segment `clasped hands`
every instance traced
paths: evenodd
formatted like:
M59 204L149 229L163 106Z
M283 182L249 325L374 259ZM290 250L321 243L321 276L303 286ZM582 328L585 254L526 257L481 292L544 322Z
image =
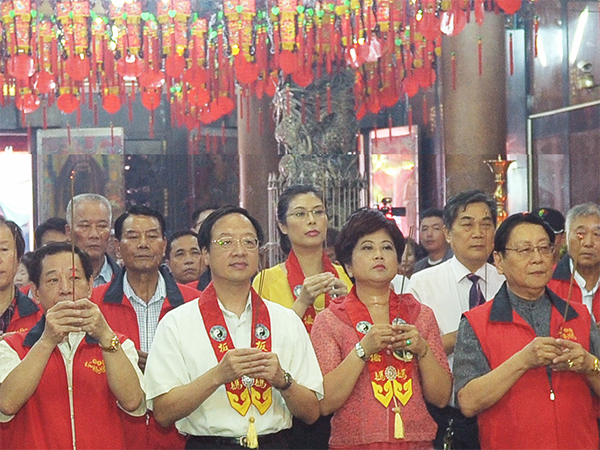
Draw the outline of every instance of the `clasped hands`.
M537 337L521 350L527 368L535 368L543 366L548 366L553 370L583 373L592 371L595 357L585 350L579 343L568 340L549 337Z
M233 381L245 375L255 379L264 379L272 386L277 389L284 388L286 384L285 373L280 365L277 354L263 351L257 348L238 348L227 351L227 352L217 366L218 384L225 384Z
M103 346L108 347L114 335L97 305L86 298L74 301L70 300L64 300L57 303L46 311L46 321L44 331L41 339L54 345L58 345L67 337L70 332L85 332L100 343Z
M300 294L298 296L297 301L304 302L307 306L311 306L319 295L327 293L333 297L345 296L348 293L347 288L344 282L329 272L324 272L305 278Z
M408 324L399 324L395 325L389 324L373 324L361 342L367 356L370 356L386 348L395 351L409 351L417 356L423 354L426 350L427 344L426 340L421 337L418 330L414 325Z

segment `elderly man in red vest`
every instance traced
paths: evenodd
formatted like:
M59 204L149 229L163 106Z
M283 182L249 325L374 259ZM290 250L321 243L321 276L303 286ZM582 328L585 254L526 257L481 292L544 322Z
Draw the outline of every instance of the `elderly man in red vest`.
M552 273L552 258L554 250L554 233L542 219L532 214L516 214L505 220L496 232L494 258L499 272L505 275L506 281L493 300L465 313L459 327L454 364L455 388L461 410L467 417L478 416L480 442L483 449L565 449L598 448L599 440L594 394L600 394L600 334L585 306L580 303L569 304L546 287Z
M125 449L125 439L120 410L139 416L146 412L141 372L137 366L137 354L133 342L110 328L98 307L88 299L92 291L92 265L88 255L75 247L73 254L68 243L54 243L37 250L29 267L33 296L43 307L44 315L29 331L12 334L0 342L0 449Z
M551 280L547 286L564 299L571 295L570 301L584 304L598 323L600 318L600 207L592 202L574 206L568 211L566 220L567 242L568 253L557 264ZM570 282L573 274L573 283Z

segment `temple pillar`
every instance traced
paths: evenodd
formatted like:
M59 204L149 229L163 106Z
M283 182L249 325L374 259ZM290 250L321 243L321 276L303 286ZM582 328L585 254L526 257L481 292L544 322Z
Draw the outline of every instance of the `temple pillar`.
M278 163L280 158L277 149L277 143L274 137L274 124L272 118L271 99L265 95L262 99L257 99L254 95L250 96L250 105L246 105L249 97L238 95L237 121L238 125L239 180L240 190L240 205L246 209L259 220L265 234L268 226L268 210L277 206L268 204L268 177L270 172L277 172ZM231 177L237 175L232 173Z
M494 177L484 160L496 159L498 155L506 156L506 60L505 37L505 15L485 12L485 21L481 26L477 24L472 13L471 20L459 35L451 37L444 36L442 46L442 67L444 147L445 155L446 189L448 198L462 191L478 188L490 193L495 192ZM479 59L478 42L481 38L482 74L479 73ZM455 76L453 72L452 54L455 58Z

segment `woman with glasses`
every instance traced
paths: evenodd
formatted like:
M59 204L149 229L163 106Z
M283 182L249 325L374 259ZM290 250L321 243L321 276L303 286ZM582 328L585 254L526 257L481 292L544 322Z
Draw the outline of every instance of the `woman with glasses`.
M254 279L253 286L261 297L293 309L302 320L306 328L310 332L315 316L327 306L333 297L346 295L352 283L344 272L342 267L331 262L324 250L327 233L328 218L322 196L314 187L306 185L295 185L286 189L280 196L277 209L277 216L281 247L284 252L289 254L286 261L263 271ZM329 435L329 418L323 418L310 428L299 421L294 421L293 440L295 448L326 448Z
M431 448L437 426L426 410L425 401L440 407L445 407L450 399L452 380L437 324L432 309L419 303L411 294L397 295L391 290L390 283L396 273L405 244L402 234L395 223L376 210L363 209L352 214L340 232L336 245L336 255L355 284L350 293L342 299L335 299L327 310L316 317L311 336L324 377L324 397L320 402L321 414L333 414L329 449L407 449Z
M295 185L286 189L280 196L277 208L277 217L281 248L288 256L287 261L263 271L254 279L253 286L262 297L291 308L301 317L309 333L316 314L324 309L332 297L345 295L352 284L340 265L333 265L323 250L327 235L327 215L322 196L314 187L306 185Z

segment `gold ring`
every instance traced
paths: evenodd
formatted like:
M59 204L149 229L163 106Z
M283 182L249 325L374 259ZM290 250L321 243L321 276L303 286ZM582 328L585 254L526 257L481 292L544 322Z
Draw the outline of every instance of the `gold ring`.
M568 367L571 368L572 368L574 364L572 360L568 360Z

